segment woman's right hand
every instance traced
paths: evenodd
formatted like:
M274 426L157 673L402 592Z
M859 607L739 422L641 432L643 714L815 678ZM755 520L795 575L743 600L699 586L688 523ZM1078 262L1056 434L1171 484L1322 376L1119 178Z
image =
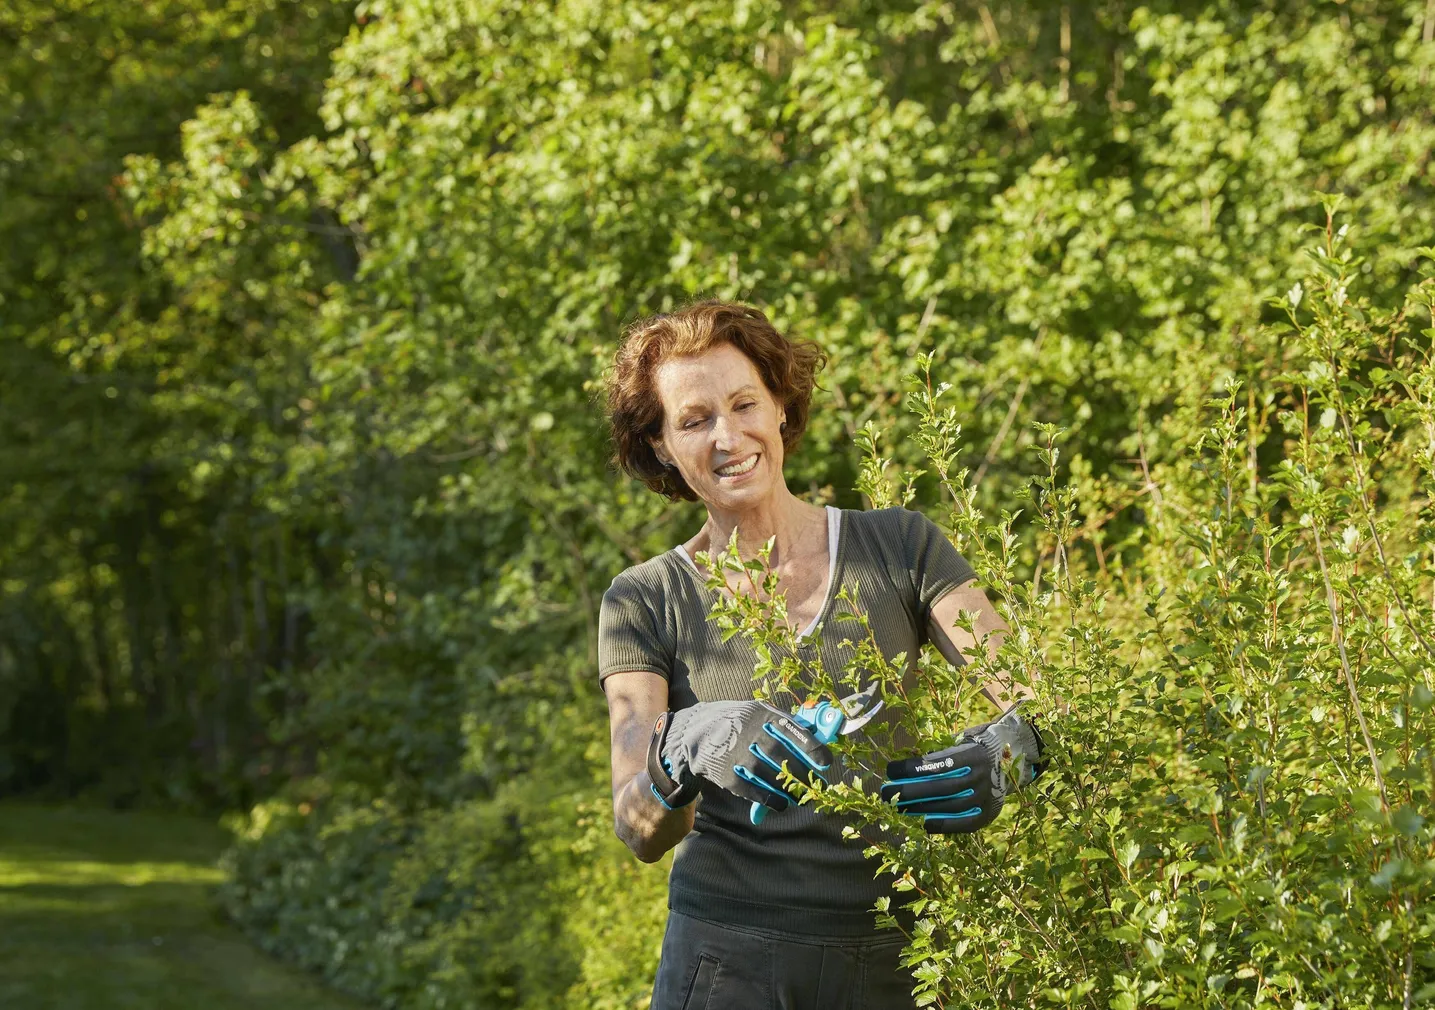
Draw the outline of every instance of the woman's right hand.
M613 673L602 682L610 709L612 779L615 833L641 861L652 863L658 860L682 840L693 827L694 811L690 805L673 811L654 796L653 784L646 767L655 721L668 710L667 681L659 674L643 671Z
M829 749L789 714L760 701L715 701L699 703L673 713L662 747L662 759L668 774L682 786L697 779L777 811L786 809L791 800L778 775L785 764L794 776L815 775L821 779L834 760Z

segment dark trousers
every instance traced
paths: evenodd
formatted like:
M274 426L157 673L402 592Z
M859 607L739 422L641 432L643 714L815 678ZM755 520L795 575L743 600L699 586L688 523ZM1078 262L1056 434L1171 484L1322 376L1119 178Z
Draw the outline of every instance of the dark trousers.
M650 1010L912 1010L914 979L898 962L904 939L900 934L881 934L879 939L809 937L726 925L670 911Z

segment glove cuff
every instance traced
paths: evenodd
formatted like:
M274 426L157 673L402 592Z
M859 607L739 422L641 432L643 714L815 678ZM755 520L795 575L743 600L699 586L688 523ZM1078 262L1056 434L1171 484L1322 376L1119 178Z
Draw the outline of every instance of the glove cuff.
M662 756L674 713L665 711L657 718L647 753L647 767L653 795L667 810L674 810L688 805L698 797L700 787L695 776L685 783L680 783L673 778Z
M1035 781L1046 769L1048 762L1046 758L1046 742L1035 720L1023 710L1027 709L1026 701L1022 700L1011 705L997 721L1005 721L1009 718L1029 732L1035 745L1035 755L1027 760L1031 771L1031 781Z
M1035 720L1028 717L1026 721L1037 741L1037 758L1032 764L1032 780L1035 781L1047 768L1049 761L1046 756L1047 749L1045 740Z

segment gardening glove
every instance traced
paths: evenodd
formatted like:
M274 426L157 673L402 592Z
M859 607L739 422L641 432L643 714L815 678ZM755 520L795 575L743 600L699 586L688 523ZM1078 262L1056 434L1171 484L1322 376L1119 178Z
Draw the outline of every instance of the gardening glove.
M972 833L992 822L1000 812L1006 795L1017 787L1034 780L1043 769L1044 742L1032 722L1021 714L1020 701L998 719L965 729L958 743L947 749L888 762L887 781L881 786L880 795L903 813L921 815L928 834ZM1008 775L1007 766L1015 761L1014 778Z
M704 782L777 811L786 809L791 799L778 778L785 761L793 775L815 774L819 777L832 766L832 752L807 729L795 721L791 715L759 701L717 701L700 703L659 717L649 751L648 767L655 797L671 810L692 800Z

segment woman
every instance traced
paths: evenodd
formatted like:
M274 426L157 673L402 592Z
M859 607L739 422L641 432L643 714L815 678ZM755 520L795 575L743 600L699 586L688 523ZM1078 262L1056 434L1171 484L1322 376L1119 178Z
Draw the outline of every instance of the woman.
M599 637L600 675L610 708L615 829L640 860L652 862L679 845L670 880L670 911L652 1009L911 1008L912 977L898 965L903 936L875 931L873 905L893 891L858 845L842 840L842 821L789 802L776 769L821 774L832 765L832 753L787 714L753 699L754 650L741 635L726 641L707 617L715 600L693 558L699 551L723 549L735 529L744 559L773 537L771 562L793 626L808 634L829 615L841 585L861 585L861 602L884 654L914 657L928 640L956 665L977 642L955 626L959 612L973 611L979 635L1005 630L967 565L933 523L905 508L866 512L822 508L797 500L783 481L783 462L802 437L821 354L812 345L790 342L752 307L709 300L634 324L617 354L608 411L621 468L667 498L702 501L708 520L688 542L620 574L603 598ZM894 761L883 795L939 832L973 830L995 818L1005 789L1001 758L1015 756L1036 765L1041 743L1015 711L994 723L972 729L956 749ZM836 670L844 666L837 635L801 645ZM1002 707L1021 699L1018 690L993 683L986 690ZM748 812L755 801L781 812L754 826ZM744 589L730 574L729 591Z

